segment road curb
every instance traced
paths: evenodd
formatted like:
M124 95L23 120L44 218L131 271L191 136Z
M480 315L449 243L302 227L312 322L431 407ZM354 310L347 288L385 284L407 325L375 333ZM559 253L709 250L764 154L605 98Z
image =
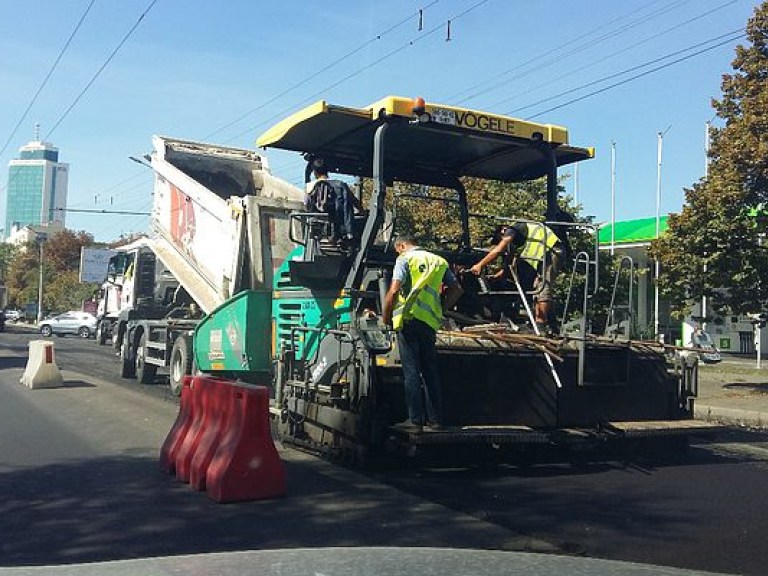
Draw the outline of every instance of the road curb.
M768 428L768 412L723 407L715 405L701 404L695 404L694 417L699 420L712 421L741 427L760 428Z

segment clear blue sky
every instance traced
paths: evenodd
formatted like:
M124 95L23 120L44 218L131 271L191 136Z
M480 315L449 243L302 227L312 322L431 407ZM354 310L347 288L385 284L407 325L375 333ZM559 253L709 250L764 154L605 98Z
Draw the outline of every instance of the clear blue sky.
M96 0L28 116L0 158L0 221L4 220L8 161L34 136L34 124L40 122L42 135L60 148L60 160L70 163L69 208L149 211L151 203L152 174L127 158L149 152L153 133L253 148L256 137L279 118L317 99L359 107L392 93L526 118L593 91L712 45L701 43L745 26L757 0L552 0L388 0L256 2L252 0L158 0L94 83L51 135L52 128L150 4L150 0ZM663 140L662 213L681 209L684 189L703 175L705 123L714 117L709 101L720 94L721 74L730 72L736 41L731 42L626 84L536 117L537 121L563 125L570 130L571 144L597 147L597 157L579 168L579 201L600 221L610 220L611 140L617 146L616 219L655 216L657 133L670 127ZM0 147L6 141L91 0L0 0ZM66 225L91 232L105 242L125 233L148 230L148 217L69 214ZM273 170L287 180L300 183L303 171L295 156L271 151ZM594 82L674 53L678 55L600 83ZM312 79L313 73L351 53L349 57ZM556 95L592 83L589 87L555 99ZM446 41L446 20L452 20L450 42ZM423 9L423 29L419 32L417 10ZM299 86L270 103L274 97L302 82ZM249 112L245 119L224 127Z

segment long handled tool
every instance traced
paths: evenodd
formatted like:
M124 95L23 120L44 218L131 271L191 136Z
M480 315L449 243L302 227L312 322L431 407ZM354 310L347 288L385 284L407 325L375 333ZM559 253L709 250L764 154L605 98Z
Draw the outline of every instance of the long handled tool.
M541 334L534 317L522 287L516 271L511 265L510 270L518 291L520 295L530 322L536 335L540 336ZM556 384L557 388L562 388L562 384L551 357L547 354L543 354L546 360Z

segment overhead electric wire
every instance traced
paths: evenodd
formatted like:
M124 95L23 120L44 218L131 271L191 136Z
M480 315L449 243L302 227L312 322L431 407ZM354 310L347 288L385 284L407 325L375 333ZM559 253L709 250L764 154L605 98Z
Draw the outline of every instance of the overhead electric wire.
M745 36L745 32L741 29L739 34L733 37L683 57L677 59L618 82L594 91L587 94L550 108L528 117L528 119L532 119L596 95L607 91L653 73L717 48Z
M148 6L118 44L87 84L70 105L54 124L45 137L49 138L50 136L68 115L93 84L106 67L138 27L151 9L156 4L157 0L152 0Z
M519 107L506 113L510 115L515 114L519 112L562 97L567 95L613 79L679 55L712 43L727 37L735 36L729 39L730 42L743 34L743 29L737 29L724 34L659 57L592 81L551 96L538 100L534 103Z
M125 194L141 187L146 187L148 183L143 181L109 195L107 191L101 191L91 195L89 198L93 198L95 196L103 196L109 199L110 206L114 205L116 199L121 199ZM73 208L84 208L98 203L95 202L91 203L89 200L81 200L76 204L70 206ZM123 184L135 179L135 176L123 182ZM140 176L151 176L144 171ZM118 187L114 186L107 190L113 190Z
M283 116L298 107L310 103L320 96L356 76L386 60L421 41L439 31L444 29L445 24L443 22L421 35L398 47L372 62L334 82L296 104L281 111L251 127L247 130L237 134L225 142L229 143L247 134L252 133L255 129ZM449 18L452 23L469 13L491 0L481 0L468 8L456 15Z
M322 75L332 68L356 54L376 42L380 40L386 35L410 21L415 17L419 15L436 4L441 0L433 0L433 1L385 30L374 37L364 42L345 54L320 69L310 76L293 85L223 126L204 136L203 139L205 140L240 122L252 114L262 109L283 97L298 88L308 83L314 79Z
M530 93L535 92L544 87L560 81L564 78L578 73L593 67L605 61L627 52L639 46L647 43L659 37L669 33L720 10L741 0L729 0L729 1L683 22L679 23L653 35L623 48L604 57L572 70L560 75L556 78L527 89L524 91L491 104L488 108L495 108L519 97Z
M140 221L147 217L142 212L142 216L134 216L123 219L121 219L121 224L125 225L129 224L128 228L132 227ZM106 227L101 229L94 233L94 237L100 236L109 232L113 232L115 228L115 224L111 224ZM151 198L138 207L138 211L142 211L149 209L153 200ZM121 233L122 235L125 231L124 229Z
M604 30L610 30L613 25L642 11L658 3L661 0L656 0L615 18L597 27L592 29L523 62L514 65L502 71L451 96L449 100L461 103L494 89L494 85L488 87L487 85L513 72L527 67L551 55L566 49L570 50L569 54L574 52L574 44ZM642 24L659 15L659 11L665 12L691 0L678 0L678 2L670 7L663 7L654 12L641 16L639 20L624 24L616 30L606 33L615 35L628 28ZM599 38L588 41L589 47L606 39L604 35ZM487 86L476 93L472 93L483 85ZM530 72L526 70L523 74Z
M33 96L25 110L0 150L0 156L4 153L13 138L30 111L42 91L61 60L95 2L95 0L91 0L69 37L56 58L42 82Z
M55 208L52 210L59 212L86 213L113 215L147 216L151 214L150 212L136 211L123 211L117 210L95 209L59 208Z
M278 100L289 93L323 74L335 66L353 56L398 28L410 21L416 16L437 4L441 0L433 0L419 10L410 14L406 17L379 33L374 37L354 48L339 58L325 66L309 77L289 87L270 99L225 125L203 137L203 141L236 124L255 112ZM144 174L143 171L107 189L98 192L99 195L104 194L129 182ZM133 186L116 194L115 196L121 196L127 192L134 189L139 186Z

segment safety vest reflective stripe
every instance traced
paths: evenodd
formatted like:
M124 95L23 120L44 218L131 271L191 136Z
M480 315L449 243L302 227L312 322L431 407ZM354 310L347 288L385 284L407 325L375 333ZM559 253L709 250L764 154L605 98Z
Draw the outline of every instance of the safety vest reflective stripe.
M442 320L442 315L438 315L432 307L431 307L425 302L421 300L417 300L415 304L416 306L431 316L434 320L439 325Z
M393 327L397 330L401 330L405 322L414 319L420 320L435 330L439 329L442 319L442 310L439 291L448 265L444 259L429 252L418 249L414 249L400 256L406 259L410 278L410 290L405 298L400 292L393 314Z
M556 245L559 239L551 229L542 224L530 223L526 223L527 231L527 239L519 255L523 259L535 266L544 260L546 250L551 248Z

